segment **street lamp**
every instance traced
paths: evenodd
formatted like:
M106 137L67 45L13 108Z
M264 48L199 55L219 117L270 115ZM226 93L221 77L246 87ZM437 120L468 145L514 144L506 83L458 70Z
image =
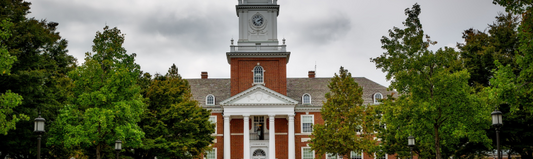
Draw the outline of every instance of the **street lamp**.
M119 152L121 151L122 147L122 141L120 140L116 140L115 145L116 154L116 158L119 159Z
M499 128L503 125L502 122L502 112L497 110L495 110L495 111L491 113L492 119L492 125L495 127L497 139L497 151L498 159L501 159L499 141Z
M408 139L408 146L410 147L411 153L410 151L411 157L411 159L413 159L413 155L412 150L413 152L413 148L415 145L415 137L411 136L409 136Z
M41 138L42 133L45 133L45 121L46 121L43 117L42 119L41 115L39 111L39 115L34 121L34 132L38 134L38 144L37 155L37 159L40 159L41 155L40 157Z

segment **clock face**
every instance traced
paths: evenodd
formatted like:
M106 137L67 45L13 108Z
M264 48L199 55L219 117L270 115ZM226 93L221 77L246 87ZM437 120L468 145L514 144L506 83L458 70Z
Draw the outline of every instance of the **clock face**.
M262 16L258 14L257 14L253 16L252 19L252 23L256 26L261 26L263 24L264 20Z

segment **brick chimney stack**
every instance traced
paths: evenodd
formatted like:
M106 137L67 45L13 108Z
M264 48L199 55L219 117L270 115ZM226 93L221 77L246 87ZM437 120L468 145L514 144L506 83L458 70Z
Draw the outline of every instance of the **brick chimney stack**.
M311 78L315 78L315 71L309 71L308 73L308 77Z
M201 79L207 79L208 77L208 72L201 72Z

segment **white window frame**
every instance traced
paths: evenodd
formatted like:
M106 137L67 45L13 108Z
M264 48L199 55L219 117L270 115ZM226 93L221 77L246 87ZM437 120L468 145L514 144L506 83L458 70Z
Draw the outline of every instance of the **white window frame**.
M212 148L212 150L214 154L214 159L217 159L217 148ZM204 159L209 159L207 157L208 153L206 152L205 156L204 154Z
M310 147L302 147L301 150L302 150L301 153L301 158L304 159L305 159L304 156L304 149L308 149L311 150L312 156L313 156L312 159L316 158L315 157L315 153L313 149L312 151Z
M376 153L374 153L374 157L375 159L379 159ZM384 155L385 159L388 159L388 154L386 154Z
M343 158L342 155L336 155L330 156L333 154L329 153L326 153L325 156L326 159L342 159Z
M217 134L217 116L213 115L212 116L211 115L209 119L210 121L210 122L215 124L215 130L213 134ZM210 120L213 118L214 118L214 120Z
M308 114L310 115L301 115L300 118L300 123L301 129L300 129L302 134L311 134L312 132L312 127L314 124L314 115L312 114ZM311 131L309 132L304 132L304 125L303 127L304 123L303 120L304 116L311 116L311 121L312 119L311 126Z
M382 94L378 92L379 93L375 93L373 96L374 105L375 104L380 104L381 102L379 100L383 99L383 95ZM379 95L381 97L379 99L375 97Z
M302 104L306 105L310 105L312 100L312 98L310 94L306 93L302 95ZM309 100L306 104L305 100L306 102L305 97L308 96L309 98Z
M206 104L207 105L215 105L216 101L216 99L214 95L210 94L206 96L206 102L205 100ZM209 97L212 97L213 98L213 102L211 103L209 103Z
M253 79L253 84L264 84L264 75L265 69L261 66L258 64L258 65L254 67L252 71L253 75L252 77ZM255 73L256 68L260 68L261 70L261 74L260 79L261 77L260 81L256 81L256 71Z
M350 159L354 158L353 154L357 152L351 151L350 154ZM361 155L361 159L364 159L363 151L362 150L359 154Z

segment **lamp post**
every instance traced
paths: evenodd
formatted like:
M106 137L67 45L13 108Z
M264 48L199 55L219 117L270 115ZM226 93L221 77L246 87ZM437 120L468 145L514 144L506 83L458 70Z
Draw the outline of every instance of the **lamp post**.
M115 145L116 154L116 158L119 159L119 152L120 152L122 148L122 144L121 140L116 140Z
M415 145L415 137L411 136L409 136L408 139L408 146L410 147L411 153L410 151L411 157L411 159L413 159L413 155L412 150L413 152L413 148Z
M495 110L495 111L491 113L492 119L492 125L495 127L497 139L497 153L498 159L501 159L499 138L499 128L503 125L502 122L502 112L497 110Z
M39 159L41 158L40 153L41 141L41 137L42 133L45 133L45 121L46 121L43 117L42 119L41 115L39 111L39 115L34 121L34 132L38 134L38 142L37 155L37 159Z

